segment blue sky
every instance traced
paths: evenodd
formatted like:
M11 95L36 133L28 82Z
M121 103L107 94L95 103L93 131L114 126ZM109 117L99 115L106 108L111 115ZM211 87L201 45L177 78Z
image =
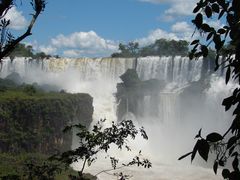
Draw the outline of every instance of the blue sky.
M152 43L157 39L161 38L172 39L182 39L189 40L193 32L193 28L191 24L192 10L197 0L49 0L45 10L38 20L36 25L33 30L33 35L25 40L26 44L31 44L36 50L45 52L49 54L57 54L68 57L91 57L108 56L113 52L117 51L119 42L126 43L130 41L138 41L143 46ZM23 2L19 1L16 8L12 8L8 15L12 22L12 29L16 34L23 31L30 19L31 8L28 1ZM220 22L211 22L217 26L221 25Z

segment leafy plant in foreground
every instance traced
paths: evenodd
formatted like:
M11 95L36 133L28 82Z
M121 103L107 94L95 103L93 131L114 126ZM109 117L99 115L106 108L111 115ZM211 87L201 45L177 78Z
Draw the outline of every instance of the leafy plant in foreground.
M105 119L100 121L95 125L94 125L91 131L84 126L80 124L68 126L64 129L64 132L68 132L74 129L78 130L76 135L79 140L79 146L75 149L67 151L59 155L52 156L52 159L56 159L64 163L68 166L75 162L77 162L80 160L84 162L81 169L78 173L78 177L80 180L83 176L83 174L86 164L91 167L91 164L97 160L97 155L101 152L107 153L109 150L111 145L116 145L119 150L124 148L130 151L131 149L128 145L129 138L134 139L140 133L144 139L148 139L147 135L143 128L137 129L131 120L125 120L119 123L112 122L111 126L107 128L103 128L103 126ZM130 161L130 162L123 164L119 167L118 166L119 160L114 157L110 157L112 169L100 171L97 175L104 172L107 172L124 167L134 165L141 166L145 168L151 168L151 162L147 159L143 159L139 156L137 156Z
M240 0L199 0L193 11L196 15L192 21L196 28L202 36L202 38L194 40L191 44L193 47L189 55L191 59L208 56L209 50L213 45L216 51L215 60L215 71L222 67L226 68L226 74L225 78L226 84L232 79L236 84L240 85L240 10ZM225 110L228 111L231 107L235 107L233 113L234 118L231 124L223 135L213 132L207 135L206 138L202 138L201 129L196 137L198 139L192 151L179 158L181 159L191 155L191 160L193 161L197 152L207 162L210 151L211 153L216 155L213 166L214 171L216 174L219 166L226 167L222 171L222 175L224 179L235 180L240 180L240 174L239 164L240 154L240 88L236 87L232 93L232 95L224 99L222 105L225 106ZM206 19L224 20L225 24L221 27L217 28L208 23ZM231 164L231 167L227 166L230 160ZM221 58L224 53L225 58Z

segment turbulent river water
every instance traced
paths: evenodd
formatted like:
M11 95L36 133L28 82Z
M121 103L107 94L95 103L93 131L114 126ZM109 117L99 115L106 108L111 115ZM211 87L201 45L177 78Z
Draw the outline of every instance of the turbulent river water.
M149 98L145 97L142 111L144 115L140 120L130 113L126 114L126 117L132 119L137 126L144 126L149 136L149 140L145 141L138 137L135 142L131 142L133 150L131 153L127 152L121 152L117 153L114 149L113 154L118 156L123 162L137 154L140 148L145 157L149 158L153 166L151 169L146 169L133 167L117 170L123 172L132 176L131 179L149 180L197 180L208 179L213 180L221 178L213 174L211 159L208 164L199 159L191 165L190 159L186 159L179 162L177 159L182 155L190 151L193 147L195 142L194 137L201 127L206 135L210 131L224 132L231 118L224 110L221 104L222 99L231 91L233 85L226 86L223 79L217 75L210 75L208 76L210 86L204 91L205 99L201 108L195 109L189 104L181 104L180 96L181 92L193 82L198 80L202 77L203 60L191 61L185 57L143 57L141 58L99 58L93 59L89 58L71 59L59 58L61 59L32 60L21 58L17 58L12 62L9 58L5 59L2 66L1 77L5 77L12 72L18 72L24 79L27 83L51 84L56 85L69 92L82 92L89 93L94 99L93 105L94 107L93 123L102 118L106 118L109 124L113 121L117 121L116 112L118 103L115 98L116 88L117 83L121 82L119 76L125 72L128 68L136 68L138 74L141 80L146 80L154 78L167 82L166 87L159 94L158 99L159 103L158 110L158 117L152 117L149 113ZM103 157L99 157L100 159L92 167L85 170L95 175L102 170L110 168L110 164ZM116 179L116 177L102 172L97 178L106 180ZM77 169L81 168L81 163L77 163L72 166ZM186 119L181 118L187 114Z

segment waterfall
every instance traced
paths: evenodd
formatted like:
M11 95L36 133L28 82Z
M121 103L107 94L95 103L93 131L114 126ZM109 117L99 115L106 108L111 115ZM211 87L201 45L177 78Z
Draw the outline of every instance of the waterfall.
M25 58L16 58L13 62L8 58L4 59L1 73L1 77L5 77L12 72L16 72L20 74L20 76L24 78L27 83L31 83L36 82L40 84L54 84L70 92L85 92L91 94L94 98L94 103L95 109L94 116L96 121L102 118L107 118L116 120L115 114L116 108L116 103L113 95L116 91L116 83L120 81L119 76L125 72L128 68L134 68L135 58L81 58L77 59L65 58L53 58L40 60ZM172 91L178 87L182 87L192 81L200 80L202 60L196 61L191 61L186 57L182 57L178 56L174 57L141 57L137 59L137 71L141 80L146 80L154 78L161 80L167 81L169 90L167 91ZM159 97L160 106L159 104L159 112L162 112L162 119L166 119L170 111L172 100L166 101L170 97L161 95ZM146 97L143 105L139 105L145 112L147 117L149 107L148 109L149 101Z
M57 85L59 89L63 89L73 93L81 92L90 94L93 98L94 113L93 118L95 122L102 118L106 118L109 123L117 120L116 111L118 105L115 98L116 88L117 83L121 82L119 76L123 74L127 69L136 67L137 72L141 80L158 79L166 82L166 86L156 94L149 95L143 97L143 103L135 105L141 109L138 111L144 114L140 120L136 119L137 123L144 126L149 134L149 141L145 144L139 141L137 145L144 145L143 150L147 151L150 157L154 161L153 168L150 172L144 170L140 172L135 169L130 169L130 175L132 171L137 179L146 179L150 180L163 179L169 180L176 179L198 180L203 179L219 179L213 175L212 170L193 168L187 169L183 164L179 164L176 160L179 156L189 151L193 146L194 142L193 138L200 128L212 130L217 120L223 130L222 121L214 113L217 108L221 113L220 104L221 98L225 97L221 91L213 91L220 87L216 82L220 82L219 78L214 79L209 89L203 92L207 97L204 99L193 94L188 97L190 98L182 97L183 91L187 90L192 91L192 87L199 89L199 83L191 84L201 79L202 66L203 62L202 59L190 61L187 57L182 57L178 56L174 57L169 56L167 57L139 57L136 62L134 58L81 58L77 59L63 58L53 58L41 60L22 58L16 58L13 62L8 58L3 60L0 76L2 79L13 72L17 72L27 83L52 84ZM212 120L211 127L208 127L209 115ZM100 176L100 179L110 179L109 176ZM221 86L224 92L228 92L232 88L225 89ZM95 168L105 167L105 164L101 164ZM135 118L132 114L128 114L129 117ZM216 97L213 94L221 95ZM154 107L158 112L153 111ZM180 104L183 100L185 104ZM206 173L206 177L201 175ZM158 116L152 116L153 114Z
M163 80L177 84L178 86L182 86L190 82L199 80L201 76L201 70L203 61L204 60L200 59L197 61L190 61L189 58L185 57L176 56L174 57L168 56L170 57L143 57L138 59L137 70L141 79L146 80L154 78L161 80Z

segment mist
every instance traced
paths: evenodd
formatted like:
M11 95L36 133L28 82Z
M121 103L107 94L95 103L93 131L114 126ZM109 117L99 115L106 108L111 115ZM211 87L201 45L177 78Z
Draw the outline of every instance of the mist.
M134 120L135 125L144 127L149 137L148 141L137 138L131 145L133 149L131 153L127 152L122 152L118 154L121 160L125 160L135 154L141 149L144 156L150 159L154 166L150 170L135 168L127 168L122 171L127 174L133 175L132 179L189 180L211 179L214 180L219 178L206 163L199 159L191 165L190 159L185 159L181 161L177 160L180 156L191 151L196 141L194 138L201 127L202 133L206 135L210 132L224 133L229 125L232 117L230 112L226 113L221 105L222 100L229 94L235 85L232 83L226 86L223 78L215 74L209 74L206 85L198 83L201 79L202 60L190 62L188 58L184 57L144 57L137 60L137 72L141 80L148 80L154 78L165 81L166 85L159 93L160 94L156 97L158 102L156 107L157 115L152 116L150 112L151 105L150 96L144 97L144 104L138 106L143 113L141 116L128 111L123 118ZM1 77L5 77L13 71L19 73L26 83L50 84L71 93L89 93L93 98L94 113L93 116L93 124L101 119L106 118L108 123L119 120L116 114L118 103L115 96L117 90L116 85L121 82L120 76L129 68L134 68L134 64L133 59L118 58L114 59L108 58L91 59L87 58L77 59L52 59L40 61L35 60L31 61L23 58L16 58L12 64L8 58L4 60ZM87 172L95 173L100 172L102 167L107 167L111 164L102 157L98 158L102 159L95 164L91 168L87 168ZM105 174L99 174L99 179L113 179L115 178ZM72 166L76 169L81 167L78 163Z

